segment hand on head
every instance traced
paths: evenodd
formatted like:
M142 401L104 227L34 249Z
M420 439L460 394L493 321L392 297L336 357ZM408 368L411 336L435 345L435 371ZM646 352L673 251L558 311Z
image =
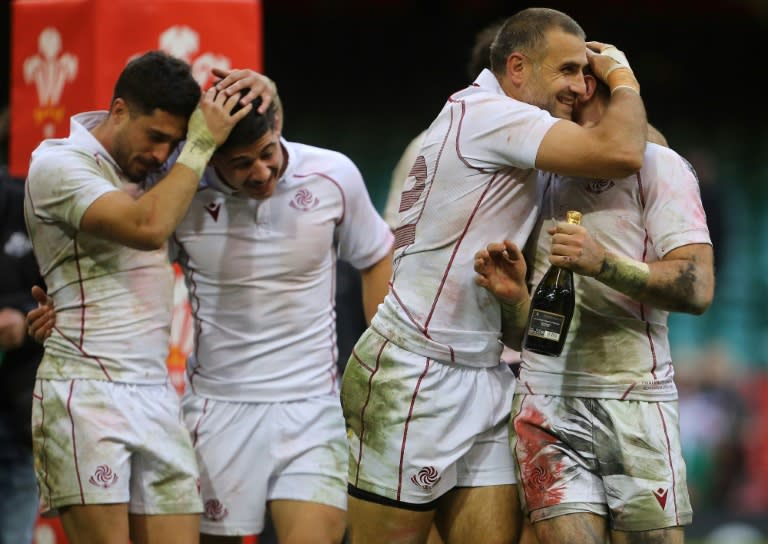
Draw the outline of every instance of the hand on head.
M612 92L621 87L634 89L639 95L640 87L637 81L624 53L612 45L594 41L591 41L587 43L587 56L592 72L602 81L608 84Z
M213 68L212 72L216 77L221 79L215 83L216 89L224 93L228 96L232 96L238 94L245 89L249 91L239 100L242 105L249 104L258 97L262 99L261 103L257 109L258 113L264 113L267 109L270 103L277 99L277 91L275 83L270 79L264 75L254 71L246 69L223 70L218 68Z

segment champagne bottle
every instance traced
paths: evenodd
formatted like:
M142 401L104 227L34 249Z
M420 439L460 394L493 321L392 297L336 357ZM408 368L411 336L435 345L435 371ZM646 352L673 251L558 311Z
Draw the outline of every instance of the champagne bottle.
M573 274L570 270L551 265L535 289L531 304L523 345L525 350L549 356L559 356L563 348L575 307L575 295ZM582 214L577 211L567 211L567 222L573 224L580 224Z

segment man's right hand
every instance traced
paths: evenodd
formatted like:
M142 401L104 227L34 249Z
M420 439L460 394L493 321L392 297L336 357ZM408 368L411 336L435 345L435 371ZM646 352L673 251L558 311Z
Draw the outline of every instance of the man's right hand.
M529 295L525 281L526 273L526 263L522 253L516 245L508 239L503 242L488 244L486 248L477 252L474 258L475 283L488 290L506 304L519 304L528 299Z
M199 104L189 119L187 130L186 140L176 162L185 165L196 173L198 178L202 177L205 169L216 148L224 142L235 125L250 112L253 106L249 103L233 114L232 111L239 101L239 95L228 96L224 91L218 91L214 85L203 93Z
M33 286L31 292L33 297L38 303L38 307L28 312L26 316L27 332L34 340L42 344L46 338L50 336L55 324L55 313L53 299L47 295L43 289L37 286Z
M240 103L244 105L250 103L258 97L262 99L258 112L263 114L267 109L270 103L274 101L278 103L278 109L280 109L276 85L273 81L266 76L258 72L248 69L240 69L224 70L213 67L212 72L216 77L221 78L215 85L219 90L230 96L235 95L239 95L242 90L248 89L248 92L240 99Z
M218 91L216 87L211 87L202 94L200 103L196 111L190 119L187 132L187 140L201 138L212 137L216 146L221 145L227 138L233 127L250 112L253 107L251 103L245 105L236 112L232 113L233 108L239 103L239 95L230 95L222 91ZM202 113L202 118L195 114L198 112ZM200 123L203 119L205 124Z
M623 52L612 45L593 41L587 42L587 55L590 66L593 72L599 79L607 84L612 91L620 87L624 87L631 88L639 94L640 90L639 84Z

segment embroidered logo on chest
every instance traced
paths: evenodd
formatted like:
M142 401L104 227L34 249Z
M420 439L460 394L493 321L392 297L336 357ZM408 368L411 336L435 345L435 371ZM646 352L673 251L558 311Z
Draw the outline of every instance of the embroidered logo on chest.
M289 205L291 207L300 211L308 211L318 206L319 204L319 199L312 194L308 189L302 187L294 196Z
M219 212L220 212L221 204L217 202L211 202L205 206L206 211L209 213L215 222L218 220Z
M586 190L591 193L595 194L599 194L608 190L616 184L611 180L593 180L588 182L586 186Z

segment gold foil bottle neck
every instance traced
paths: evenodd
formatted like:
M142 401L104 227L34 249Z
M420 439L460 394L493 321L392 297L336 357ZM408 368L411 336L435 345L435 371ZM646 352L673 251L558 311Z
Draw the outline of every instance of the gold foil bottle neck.
M582 216L582 213L578 211L574 211L572 210L567 212L566 216L567 218L567 222L571 224L580 224Z

